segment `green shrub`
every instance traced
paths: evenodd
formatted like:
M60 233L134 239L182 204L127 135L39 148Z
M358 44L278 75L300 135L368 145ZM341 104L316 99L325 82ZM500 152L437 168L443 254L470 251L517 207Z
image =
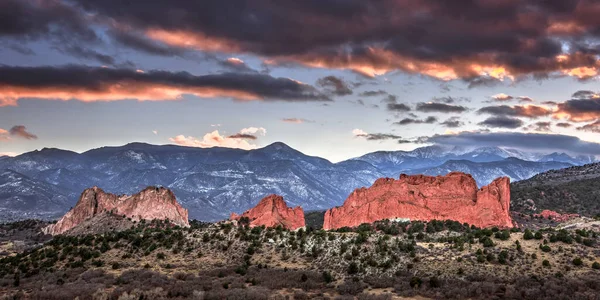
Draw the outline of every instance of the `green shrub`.
M543 266L546 267L551 267L551 265L549 261L548 260L544 260L542 263Z

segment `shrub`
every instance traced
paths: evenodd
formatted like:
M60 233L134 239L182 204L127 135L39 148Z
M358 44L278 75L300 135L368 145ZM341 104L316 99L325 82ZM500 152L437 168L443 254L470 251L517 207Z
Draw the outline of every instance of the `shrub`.
M359 269L359 268L356 262L355 263L354 261L350 263L347 270L348 274L354 274L358 273Z
M114 262L112 265L112 269L116 269L115 270L120 268L120 264L118 262Z
M592 264L592 268L595 269L600 269L600 264L599 262L595 262Z
M579 258L575 258L575 260L574 258L572 262L575 266L579 266L583 265L583 261Z
M432 288L437 288L441 287L441 281L435 276L431 276L429 282L429 286Z
M543 266L546 267L550 267L551 265L549 261L548 260L544 260L542 263Z
M413 276L410 280L409 285L413 288L417 288L421 286L422 282L422 281L419 277Z
M326 283L329 283L333 281L334 279L330 272L326 271L323 271L322 275L323 279Z
M526 229L523 236L524 240L530 240L534 238L534 234L528 229Z

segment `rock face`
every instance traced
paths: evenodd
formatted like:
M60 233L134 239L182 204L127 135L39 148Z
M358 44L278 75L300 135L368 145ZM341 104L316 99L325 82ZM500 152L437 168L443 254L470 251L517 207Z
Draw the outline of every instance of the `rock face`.
M90 219L100 214L111 212L118 215L123 215L137 221L143 219L150 220L155 219L168 220L176 225L187 227L189 226L188 215L188 211L180 206L171 190L165 188L149 187L136 194L131 196L125 195L119 196L105 192L96 186L85 190L81 195L77 204L56 223L48 226L43 229L44 233L53 235L62 234L85 221Z
M571 219L580 217L580 215L576 214L563 214L550 210L544 210L539 214L535 214L534 216L556 221L557 222L563 222L567 221Z
M330 209L325 213L323 229L335 229L343 227L354 227L364 223L370 223L380 220L402 218L427 221L435 219L440 220L450 219L480 227L496 226L501 227L513 227L513 223L509 213L510 201L510 180L506 177L499 178L479 190L473 176L459 172L453 172L443 176L407 175L402 174L398 180L391 178L380 178L369 188L356 189L346 200L342 206Z
M283 197L273 194L264 198L253 208L239 215L232 213L229 220L238 220L243 217L249 218L250 222L250 226L258 226L275 227L279 225L290 230L294 230L305 227L304 211L300 206L293 208L288 207L283 198Z

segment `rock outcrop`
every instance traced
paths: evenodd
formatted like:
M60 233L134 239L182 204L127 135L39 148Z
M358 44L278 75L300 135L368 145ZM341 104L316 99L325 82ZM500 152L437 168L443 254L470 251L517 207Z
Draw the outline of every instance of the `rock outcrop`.
M174 194L171 190L160 187L149 187L132 196L124 195L119 196L105 192L96 186L85 190L81 195L77 204L56 223L48 226L43 229L44 233L53 235L65 233L83 222L103 213L110 213L118 215L123 215L133 220L138 221L143 219L150 220L154 219L167 220L176 225L187 227L189 226L188 215L188 211L179 205Z
M280 225L285 228L292 230L296 230L305 226L304 210L299 206L292 208L288 207L283 198L283 197L273 194L262 199L256 206L251 209L246 211L240 215L232 213L229 220L239 220L244 217L248 218L252 227L256 226L275 227Z
M561 222L565 222L571 219L580 217L580 215L576 214L563 214L550 210L543 210L540 214L536 214L533 216L540 218L544 218L546 219L555 221L560 223Z
M513 223L509 213L510 201L510 183L507 177L498 178L490 184L479 189L475 181L471 175L458 172L453 172L443 176L407 175L402 174L398 180L391 178L380 178L369 188L356 189L346 200L342 206L330 209L325 213L323 229L335 229L343 227L354 227L364 223L371 223L379 220L390 219L404 219L428 221L433 219L442 220L450 219L480 227L513 227Z

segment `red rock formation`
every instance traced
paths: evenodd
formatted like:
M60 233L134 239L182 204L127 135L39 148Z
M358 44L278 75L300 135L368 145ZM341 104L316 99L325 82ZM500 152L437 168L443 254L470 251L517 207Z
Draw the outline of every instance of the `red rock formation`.
M292 208L288 207L283 198L283 197L273 194L264 198L253 208L239 215L232 213L229 220L238 220L243 217L249 218L250 222L250 226L257 226L276 227L279 225L290 230L294 230L305 227L305 222L303 209L299 206Z
M341 207L332 208L326 212L323 229L335 229L343 227L354 227L364 223L370 223L380 220L402 218L427 221L435 219L440 220L449 219L482 227L496 226L501 227L514 227L509 213L510 199L509 178L505 177L496 179L489 185L478 189L476 182L471 175L458 172L452 172L445 176L431 176L419 175L409 176L402 173L398 181L391 178L380 178L369 188L363 188L357 189L349 196Z
M533 216L538 217L539 217L551 220L558 222L564 222L569 220L573 218L576 218L581 217L577 214L563 214L550 210L543 210L540 214L536 214Z
M138 221L142 219L151 220L153 219L168 220L176 225L187 227L189 226L188 217L188 211L180 206L176 199L175 195L170 190L165 188L149 187L136 194L131 196L125 195L119 196L105 192L101 189L97 187L85 189L76 205L68 212L55 224L51 224L43 229L44 233L54 235L63 233L83 222L93 217L102 213L109 212L119 215L123 215L134 220Z

